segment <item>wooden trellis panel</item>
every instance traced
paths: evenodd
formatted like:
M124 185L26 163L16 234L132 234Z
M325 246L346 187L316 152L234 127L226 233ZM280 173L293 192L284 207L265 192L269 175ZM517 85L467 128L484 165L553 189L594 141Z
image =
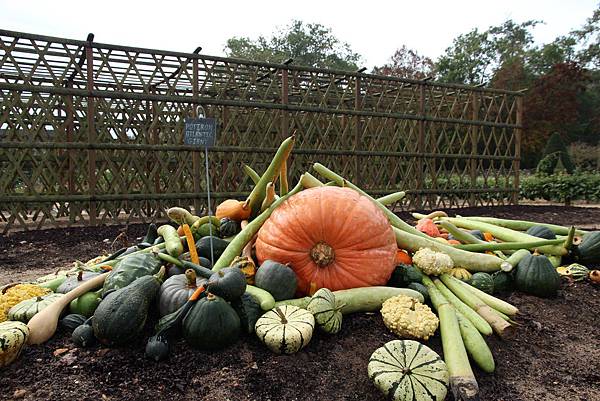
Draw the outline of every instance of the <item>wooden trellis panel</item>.
M251 184L241 168L245 163L263 172L279 142L294 132L298 140L288 169L295 180L317 160L378 196L402 189L410 193L396 208L427 208L515 203L518 193L522 98L519 93L355 73L239 60L188 53L162 51L96 43L91 34L85 42L0 30L0 231L35 228L154 220L164 218L164 210L173 204L198 210L206 207L206 184L203 172L203 153L183 144L184 118L201 114L218 119L218 146L210 150L211 184L216 203L226 198L246 196Z

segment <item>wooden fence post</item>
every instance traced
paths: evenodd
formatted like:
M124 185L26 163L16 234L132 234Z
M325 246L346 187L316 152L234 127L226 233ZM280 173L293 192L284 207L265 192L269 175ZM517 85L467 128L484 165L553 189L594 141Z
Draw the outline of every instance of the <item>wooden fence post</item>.
M361 95L361 78L357 74L355 81L355 101L354 108L357 112L362 108ZM361 123L361 118L358 114L355 117L355 135L353 147L353 151L358 151L360 147ZM354 154L354 180L357 186L362 186L360 171L360 165L359 158L358 154Z
M471 152L469 161L470 163L469 169L470 175L471 189L473 190L477 189L477 159L478 147L479 127L475 125L471 125L470 128ZM479 100L477 96L479 92L473 91L471 92L472 100L472 121L478 121L479 107L480 107ZM472 207L476 206L476 196L475 192L471 192L469 196L469 206Z
M201 189L201 166L200 151L195 149L192 153L193 183L196 196L194 199L194 212L196 215L200 215L202 206L199 196ZM199 86L198 88L199 81L198 76L199 72L198 59L194 57L193 62L192 91L193 99L196 100L199 98ZM194 102L193 111L193 117L197 118L198 116L196 104ZM204 185L210 185L207 181Z
M425 87L423 83L418 84L419 96L419 109L418 130L417 151L419 155L416 159L416 164L415 162L416 170L415 174L416 180L416 187L417 193L414 199L414 205L419 209L423 208L424 202L424 194L422 193L424 177L423 173L425 164L425 157L423 156L425 152Z
M515 139L515 159L513 160L514 182L514 187L515 191L512 197L513 204L517 205L519 203L520 189L520 170L521 148L522 131L523 115L523 95L517 95L516 102L517 107L516 114L516 123L517 127L514 131Z
M90 93L94 88L94 79L93 50L90 36L89 35L85 46L87 78L87 89L88 93L87 100L87 114L88 136L88 143L92 144L96 144L97 140L97 135L95 125L95 100ZM90 149L87 151L88 157L88 177L89 195L91 196L89 212L90 218L90 224L94 227L97 223L97 206L94 197L96 193L97 178L96 171L96 149Z

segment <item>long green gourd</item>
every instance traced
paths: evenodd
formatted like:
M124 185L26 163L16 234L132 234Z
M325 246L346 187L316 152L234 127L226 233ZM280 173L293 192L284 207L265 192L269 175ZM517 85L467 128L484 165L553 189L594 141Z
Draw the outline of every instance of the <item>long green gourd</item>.
M488 223L518 231L525 231L533 226L543 226L548 228L558 235L568 235L569 227L551 224L520 220L503 219L490 217L476 216L471 216L467 217L462 217L462 219L470 220ZM582 235L588 232L586 230L576 230L576 234Z
M260 228L276 208L287 199L300 191L302 188L301 182L297 182L299 183L286 195L278 199L267 209L255 218L239 233L235 237L229 244L211 270L218 271L226 267L230 266L236 256L239 256L246 245L253 237L258 232Z
M506 242L533 242L540 239L539 238L517 231L489 223L465 219L463 218L453 218L447 217L442 219L448 221L458 227L474 230L475 229L490 233L495 237ZM568 252L564 246L558 245L546 245L539 248L540 252L556 255L566 255Z
M339 186L346 187L353 189L372 200L386 216L390 222L392 226L417 236L430 238L427 235L419 231L401 219L386 207L380 203L358 187L352 183L336 173L319 163L315 163L312 168L322 176L334 182Z
M376 199L379 203L385 206L387 206L395 203L401 200L405 197L406 193L403 191L399 191L401 192L395 192L382 197Z
M494 372L495 368L495 364L492 353L480 332L476 328L471 321L458 311L456 311L459 326L462 339L468 354L475 363L484 371L488 373Z
M259 183L261 177L259 175L253 168L248 165L244 164L243 169L246 174L252 181L254 185L258 184L258 181Z
M465 345L463 341L457 316L455 309L441 293L437 289L433 282L425 275L422 281L427 288L431 301L439 316L444 360L449 371L450 379L450 387L456 400L478 400L479 388L473 372L470 365Z
M293 135L283 141L277 151L270 164L258 182L254 187L247 199L245 204L249 205L252 215L256 215L260 214L260 208L264 198L266 187L269 182L275 182L280 173L282 163L286 161L288 156L292 150L295 142L295 136Z
M562 239L546 240L542 239L526 242L507 242L497 243L489 242L482 244L468 244L454 245L455 249L460 249L472 252L478 252L498 250L505 250L534 249L549 246L564 244L565 240L561 238Z
M440 225L456 238L458 240L464 243L469 244L486 244L487 242L480 239L465 231L461 230L457 227L447 221L441 221ZM503 252L499 251L494 251L494 254L503 259L507 259Z

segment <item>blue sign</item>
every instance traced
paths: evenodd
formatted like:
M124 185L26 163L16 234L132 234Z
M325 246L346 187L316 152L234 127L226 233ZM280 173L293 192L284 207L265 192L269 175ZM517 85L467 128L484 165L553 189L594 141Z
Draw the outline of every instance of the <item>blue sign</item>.
M186 118L185 121L184 144L208 148L214 146L216 141L216 120L213 118Z

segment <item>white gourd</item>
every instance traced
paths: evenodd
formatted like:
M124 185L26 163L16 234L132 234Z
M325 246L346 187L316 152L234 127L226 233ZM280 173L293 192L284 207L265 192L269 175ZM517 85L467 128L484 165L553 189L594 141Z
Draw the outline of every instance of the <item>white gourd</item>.
M315 324L315 320L313 316L309 311L290 305L282 305L271 310L262 315L257 321L255 327L256 336L272 351L279 354L291 354L298 351L307 345L312 337Z

